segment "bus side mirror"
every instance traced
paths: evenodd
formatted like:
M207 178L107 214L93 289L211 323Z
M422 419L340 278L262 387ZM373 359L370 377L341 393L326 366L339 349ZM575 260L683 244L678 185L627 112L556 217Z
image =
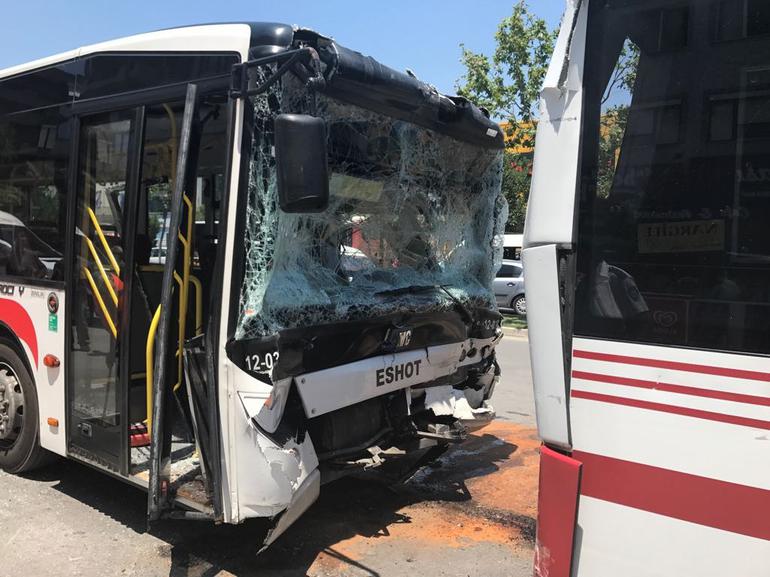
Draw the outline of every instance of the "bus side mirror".
M326 136L325 124L323 120L314 116L295 114L281 114L276 117L274 125L275 129L275 152L279 206L285 213L306 213L321 212L326 209L329 199L329 182L327 165Z

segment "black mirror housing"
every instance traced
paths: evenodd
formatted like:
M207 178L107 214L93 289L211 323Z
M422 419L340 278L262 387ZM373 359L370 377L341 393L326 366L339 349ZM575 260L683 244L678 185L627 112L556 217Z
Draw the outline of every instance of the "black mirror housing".
M313 116L297 114L281 114L276 117L274 122L275 138L275 152L279 206L285 213L307 213L322 212L327 208L329 199L329 182L327 160L325 122L321 119Z

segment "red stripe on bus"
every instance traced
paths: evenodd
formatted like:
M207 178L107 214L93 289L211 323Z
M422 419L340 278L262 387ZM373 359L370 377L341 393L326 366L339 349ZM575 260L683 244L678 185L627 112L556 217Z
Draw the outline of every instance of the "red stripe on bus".
M766 516L759 512L770 511L770 490L752 487L584 452L574 451L572 457L583 463L580 491L582 495L672 518L765 540L770 540L770 525Z
M20 304L13 300L0 298L0 322L5 323L8 327L21 341L25 342L31 351L36 369L38 365L38 344L34 325L28 313Z
M572 398L579 398L601 402L633 407L648 410L663 412L685 416L766 430L770 430L770 421L755 419L672 405L609 395L573 389L570 394Z
M621 385L644 389L664 391L688 395L743 403L764 406L770 406L770 397L759 396L708 389L629 378L581 371L573 371L571 377L590 381Z
M705 365L663 360L602 353L575 349L573 353L573 357L617 363L651 367L727 377L770 382L770 373Z

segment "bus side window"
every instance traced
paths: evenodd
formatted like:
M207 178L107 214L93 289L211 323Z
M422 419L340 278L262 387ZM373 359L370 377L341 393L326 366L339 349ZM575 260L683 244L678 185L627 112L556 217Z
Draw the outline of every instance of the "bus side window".
M56 107L32 112L18 114L0 119L0 224L2 243L0 250L0 272L7 275L25 278L44 278L61 280L61 266L57 266L64 250L64 241L67 168L70 144L70 124L62 118Z

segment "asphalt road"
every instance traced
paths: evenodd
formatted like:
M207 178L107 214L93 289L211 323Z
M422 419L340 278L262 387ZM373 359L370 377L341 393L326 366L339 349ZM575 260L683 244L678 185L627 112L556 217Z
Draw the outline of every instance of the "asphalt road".
M143 517L147 499L142 492L77 463L64 461L22 478L0 473L0 577L108 577L112 576L171 577L260 576L411 577L415 575L465 577L520 577L531 576L536 500L538 442L534 432L534 411L526 340L505 337L498 350L503 375L493 398L499 419L444 456L437 466L424 469L405 485L394 488L359 480L344 480L324 487L319 502L265 553L257 557L257 531L253 525L214 527L204 523L163 521L148 531Z
M497 348L498 362L501 369L501 380L494 392L492 403L499 418L516 423L533 427L536 426L534 403L534 395L531 375L528 342L525 337L505 337Z

